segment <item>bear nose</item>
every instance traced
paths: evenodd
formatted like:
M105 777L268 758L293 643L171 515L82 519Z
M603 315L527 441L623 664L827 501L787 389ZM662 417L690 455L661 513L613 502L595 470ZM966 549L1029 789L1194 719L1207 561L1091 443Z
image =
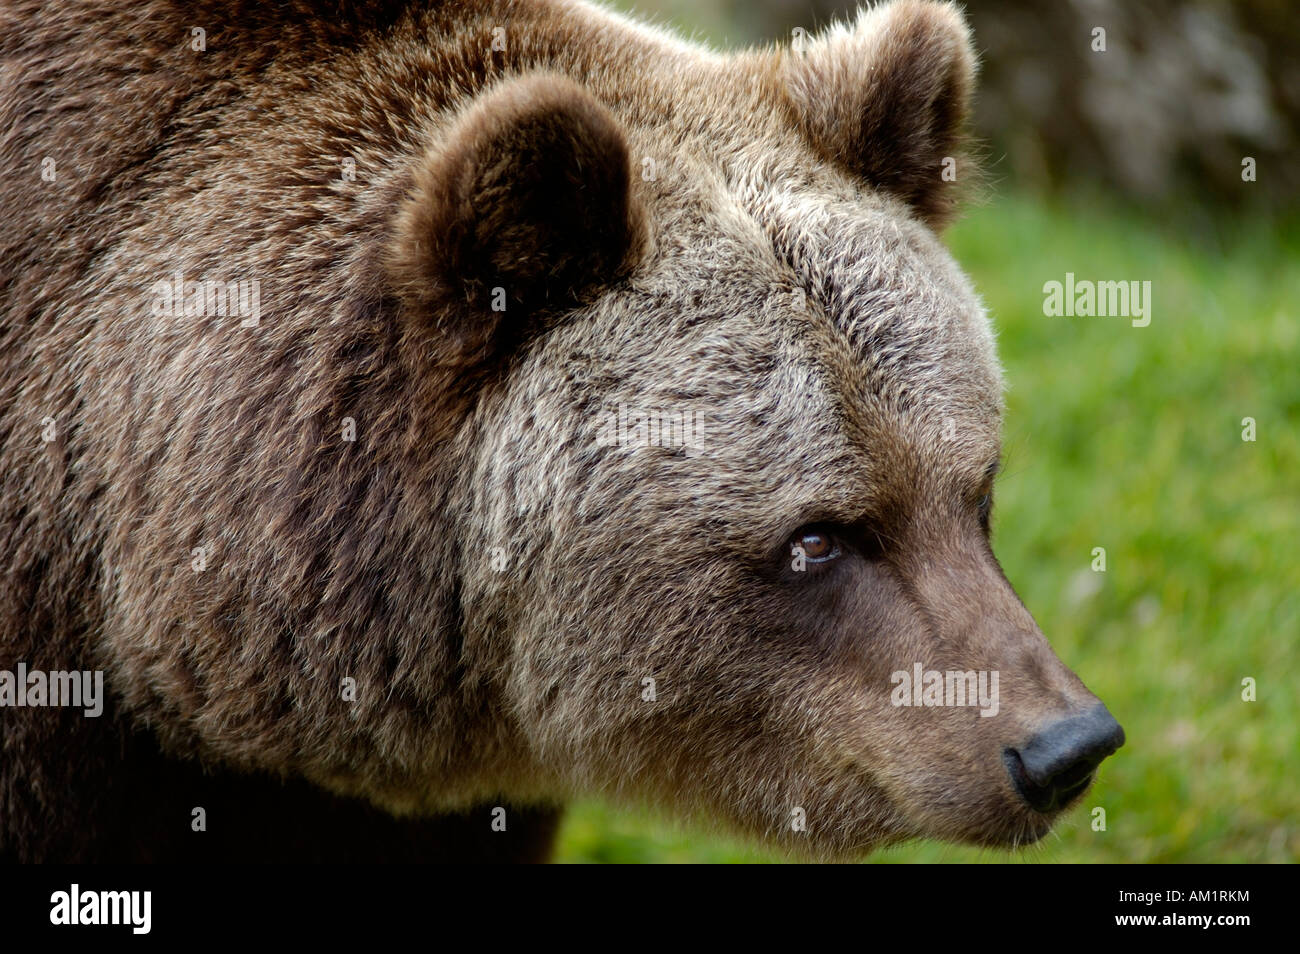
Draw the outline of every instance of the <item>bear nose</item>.
M1125 742L1124 731L1102 703L1084 713L1059 719L1032 737L1023 747L1005 749L1004 761L1017 790L1029 805L1039 812L1047 812L1062 808L1087 787L1097 766Z

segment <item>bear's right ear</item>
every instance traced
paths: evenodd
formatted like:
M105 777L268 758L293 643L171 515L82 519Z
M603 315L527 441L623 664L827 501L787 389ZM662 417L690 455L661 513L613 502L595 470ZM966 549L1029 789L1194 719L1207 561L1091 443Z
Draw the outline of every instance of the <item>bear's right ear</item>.
M951 211L953 175L969 176L973 169L957 170L957 158L973 90L976 65L969 29L959 9L951 3L926 0L896 0L861 11L853 25L837 25L781 61L779 93L806 139L830 161L909 204L931 226L941 226Z
M613 280L635 263L644 245L644 220L631 192L630 158L622 131L610 113L576 83L558 76L540 74L509 80L474 100L419 160L409 192L398 212L386 262L394 289L411 311L435 324L472 351L505 335L519 334L527 317L541 309L569 306L585 292Z

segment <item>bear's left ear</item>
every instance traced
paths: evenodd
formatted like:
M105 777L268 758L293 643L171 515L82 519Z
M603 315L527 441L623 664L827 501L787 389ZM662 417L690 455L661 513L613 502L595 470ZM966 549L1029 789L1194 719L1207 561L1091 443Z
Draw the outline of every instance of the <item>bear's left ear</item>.
M536 74L508 79L476 97L448 123L415 166L410 188L395 216L387 257L389 279L417 322L427 322L466 351L479 351L519 335L528 319L540 309L570 306L586 291L615 279L636 262L643 245L644 218L632 192L629 154L622 129L610 112L573 81L556 75Z
M969 28L955 5L925 0L900 0L861 11L852 26L838 25L806 43L805 49L793 48L783 62L779 85L796 123L809 142L829 160L912 205L922 219L934 226L942 225L950 210L953 177L964 174L957 155L968 113L976 69Z

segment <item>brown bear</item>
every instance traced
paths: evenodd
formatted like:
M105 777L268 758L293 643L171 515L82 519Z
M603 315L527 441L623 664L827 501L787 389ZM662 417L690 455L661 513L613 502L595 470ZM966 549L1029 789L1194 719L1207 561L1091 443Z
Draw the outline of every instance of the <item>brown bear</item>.
M1123 739L1118 724L1053 652L999 569L988 540L1003 388L988 319L967 280L935 236L972 169L960 150L975 66L965 22L950 4L899 0L787 47L723 55L578 0L141 3L14 0L0 9L0 665L0 854L22 860L546 858L562 804L591 794L710 822L803 858L847 858L914 836L1011 847L1041 837Z

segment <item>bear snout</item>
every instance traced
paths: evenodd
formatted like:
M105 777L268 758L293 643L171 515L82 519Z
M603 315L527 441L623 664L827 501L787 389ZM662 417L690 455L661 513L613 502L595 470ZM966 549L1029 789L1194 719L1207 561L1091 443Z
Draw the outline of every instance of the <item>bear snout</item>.
M1125 743L1125 732L1104 705L1100 703L1083 713L1056 719L1041 729L1018 748L1006 748L1003 760L1016 791L1030 807L1043 814L1059 811L1084 792L1090 784L1097 766Z

